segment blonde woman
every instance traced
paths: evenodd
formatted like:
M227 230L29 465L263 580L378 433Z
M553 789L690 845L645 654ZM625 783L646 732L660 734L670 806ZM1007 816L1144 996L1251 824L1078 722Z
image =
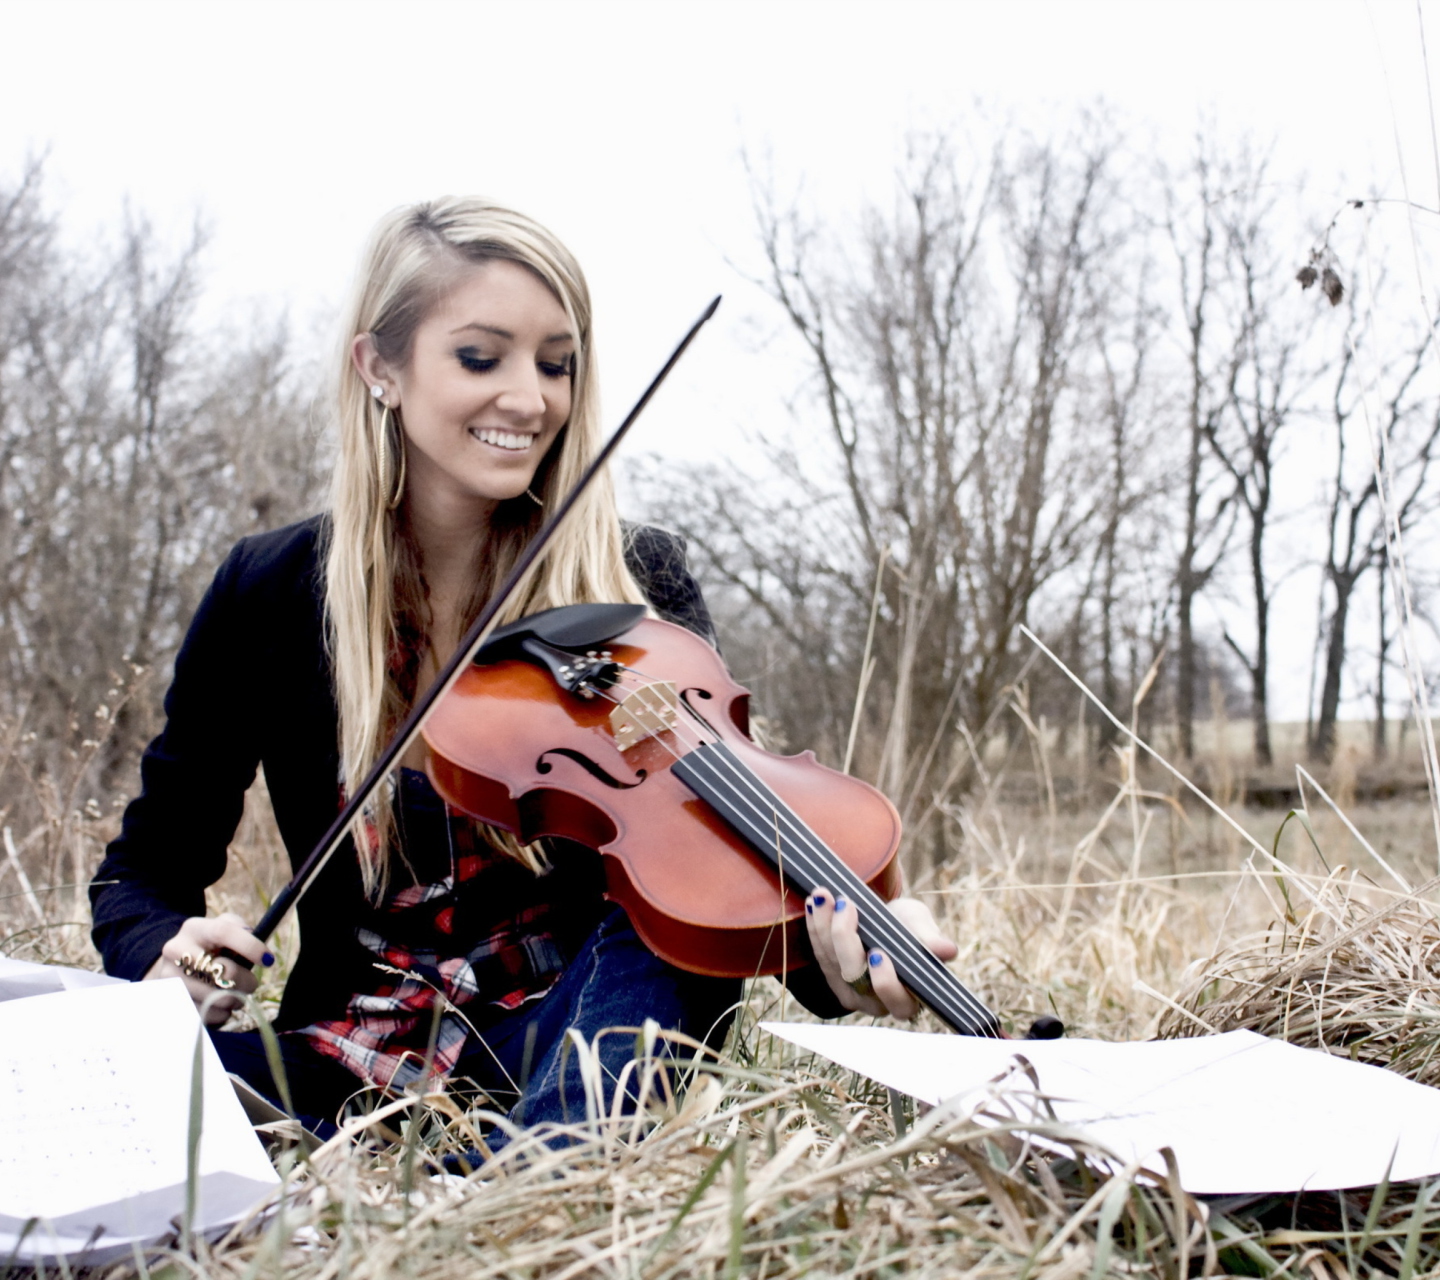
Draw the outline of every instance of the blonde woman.
M239 543L217 573L177 657L164 730L143 756L142 785L92 886L94 937L109 972L133 979L182 978L211 1022L223 1022L240 1001L179 970L181 956L229 950L263 966L274 961L236 916L205 917L205 888L220 878L247 788L261 764L291 860L303 860L554 504L568 491L600 442L589 294L576 261L550 233L523 215L477 199L445 199L399 210L379 224L357 281L337 391L339 446L329 514ZM401 1087L420 1076L432 1033L434 1075L470 1079L511 1110L517 1124L585 1115L577 1058L563 1047L570 1028L587 1038L649 1019L702 1040L722 1037L739 984L680 972L646 951L621 911L605 904L598 856L564 841L529 850L447 808L427 781L421 747L404 759L392 791L373 808L357 843L334 857L298 906L302 945L275 1023L297 1112L325 1123L361 1086ZM651 528L622 530L607 483L594 483L553 543L537 577L501 620L583 601L638 601L713 641L710 620L677 538ZM841 964L868 964L842 906L819 894L811 912L818 964L798 980L819 1013L914 1011L886 961L871 959L876 995L860 995L840 977ZM271 1097L278 1096L257 1032L211 1032L225 1065ZM609 1082L621 1077L634 1036L603 1036L600 1057ZM254 988L252 972L225 961L237 992ZM436 1029L436 992L447 998Z

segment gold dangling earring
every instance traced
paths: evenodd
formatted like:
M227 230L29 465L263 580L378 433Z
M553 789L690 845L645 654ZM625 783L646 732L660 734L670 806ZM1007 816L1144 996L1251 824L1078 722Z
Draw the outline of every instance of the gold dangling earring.
M387 455L393 450L398 457L398 465L394 468L397 473L395 486L386 503L386 509L392 511L398 508L404 497L407 469L407 456L403 432L399 426L397 417L392 407L385 404L382 417L382 434Z
M389 415L399 459L398 477L394 494L388 505L390 510L398 508L404 497L407 474L407 454L403 430L400 429L396 415L387 405L387 414Z
M527 487L524 493L538 506L544 507L543 500L534 493L531 488Z
M391 405L384 399L385 389L380 383L370 385L369 392L381 408L376 454L377 460L377 476L381 481L381 496L387 510L393 511L399 506L403 498L406 478L406 455L403 431L399 426L397 417ZM380 472L379 459L391 456L392 437L394 450L398 455L397 477L393 492L387 492Z

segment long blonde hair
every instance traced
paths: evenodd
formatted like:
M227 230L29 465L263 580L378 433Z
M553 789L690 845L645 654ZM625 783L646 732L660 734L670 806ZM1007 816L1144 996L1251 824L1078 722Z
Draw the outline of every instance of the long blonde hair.
M577 342L570 418L531 483L540 505L525 496L498 505L463 624L468 627L548 512L567 494L601 442L589 291L576 260L548 230L518 212L478 198L448 197L395 210L379 222L364 258L344 324L338 391L338 456L332 483L328 545L325 552L325 603L327 636L338 708L342 782L351 795L385 746L415 697L415 677L429 619L417 551L407 531L404 505L393 505L404 445L350 360L354 337L369 333L382 359L396 368L407 366L416 329L468 267L498 259L516 262L534 272L562 304ZM590 601L645 601L624 563L623 540L609 476L597 476L552 542L540 565L498 618L503 623L544 608ZM367 892L378 893L386 881L394 829L390 794L384 788L357 827L356 842ZM493 841L535 868L537 859L511 839Z

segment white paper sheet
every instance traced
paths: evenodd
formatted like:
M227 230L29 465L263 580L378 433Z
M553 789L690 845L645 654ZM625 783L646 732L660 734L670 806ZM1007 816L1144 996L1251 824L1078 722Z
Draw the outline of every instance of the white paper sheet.
M1372 1186L1388 1174L1396 1182L1440 1175L1440 1091L1385 1070L1241 1031L1199 1038L1133 1043L1086 1040L1006 1041L858 1026L764 1023L763 1029L919 1100L974 1111L994 1096L991 1082L1011 1070L1019 1054L1031 1063L1059 1121L1077 1128L1125 1162L1142 1157L1153 1170L1165 1167L1156 1154L1163 1145L1174 1149L1184 1188L1195 1194L1286 1192ZM1006 1091L1035 1094L1027 1078L1016 1074L1006 1080Z
M200 1021L183 983L151 980L11 1000L0 1006L0 1258L8 1258L27 1219L43 1220L20 1247L18 1261L32 1261L82 1249L97 1230L101 1233L86 1262L98 1262L128 1251L130 1240L149 1242L168 1235L184 1208L192 1063ZM239 1103L207 1035L203 1040L203 1126L199 1152L199 1202L194 1229L211 1231L234 1222L279 1181Z
M50 994L99 986L121 984L123 980L89 970L21 961L0 956L0 1002L37 995Z

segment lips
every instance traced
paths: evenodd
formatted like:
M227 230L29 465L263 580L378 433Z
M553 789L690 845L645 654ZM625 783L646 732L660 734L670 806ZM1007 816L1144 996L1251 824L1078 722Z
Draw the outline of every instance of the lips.
M491 428L469 428L469 435L481 442L507 451L522 452L530 448L536 438L536 434L508 431Z

